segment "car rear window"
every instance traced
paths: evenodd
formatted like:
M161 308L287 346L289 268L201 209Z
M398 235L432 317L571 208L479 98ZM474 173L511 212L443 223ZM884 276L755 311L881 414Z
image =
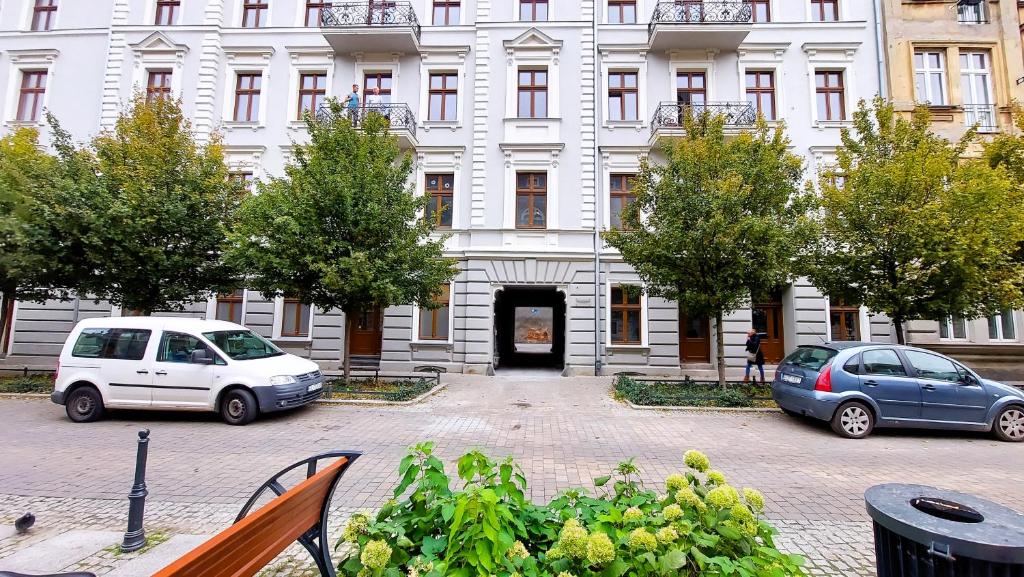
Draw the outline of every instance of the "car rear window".
M83 330L76 341L72 351L72 356L82 358L99 358L129 360L141 360L144 356L151 334L151 330L139 329L119 329L91 328Z
M783 364L818 371L836 355L838 351L822 347L800 347L783 360Z

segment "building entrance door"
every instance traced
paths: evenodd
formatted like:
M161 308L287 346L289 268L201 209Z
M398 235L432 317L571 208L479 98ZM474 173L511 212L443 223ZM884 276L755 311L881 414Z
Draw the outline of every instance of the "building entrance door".
M352 331L351 354L362 356L380 356L382 349L382 338L383 312L378 306L371 310L357 313Z
M768 302L754 304L752 311L752 326L757 332L762 334L761 347L766 364L774 364L779 362L783 359L785 350L784 335L784 327L782 303L776 300Z
M710 363L710 334L708 317L704 315L692 316L680 312L679 339L679 354L681 363Z

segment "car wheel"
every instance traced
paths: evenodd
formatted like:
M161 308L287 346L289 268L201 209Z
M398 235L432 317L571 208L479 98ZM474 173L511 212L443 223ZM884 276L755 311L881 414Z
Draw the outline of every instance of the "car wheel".
M839 407L831 420L831 426L834 432L843 437L853 439L860 439L868 436L873 430L875 420L870 408L859 402L849 402Z
M995 419L993 429L996 436L999 440L1009 442L1024 442L1024 407L1014 405L1002 409Z
M74 390L65 401L65 407L67 415L73 422L83 423L95 421L102 417L104 411L104 407L101 395L93 386L83 386Z
M258 407L256 399L249 391L242 389L235 389L225 394L221 403L221 415L224 421L231 425L245 425L251 422L256 418L258 411Z

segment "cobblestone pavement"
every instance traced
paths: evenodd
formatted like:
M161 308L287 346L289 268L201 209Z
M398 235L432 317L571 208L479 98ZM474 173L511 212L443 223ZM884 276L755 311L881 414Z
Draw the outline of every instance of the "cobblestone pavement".
M39 519L35 540L59 528L123 530L134 463L135 431L143 427L152 429L148 475L147 527L171 533L212 533L228 525L243 502L262 481L291 462L320 451L350 449L365 453L343 478L336 495L337 524L352 510L379 506L394 487L396 465L408 446L423 440L436 440L440 455L449 462L468 449L481 447L494 456L512 455L524 466L535 501L547 500L568 487L585 486L624 459L634 456L646 481L656 481L681 468L681 453L690 448L701 448L734 485L760 488L766 495L768 516L779 526L783 547L808 556L813 575L870 576L873 553L870 526L861 497L870 485L887 482L921 483L972 492L1024 511L1024 488L1019 479L1024 466L1024 446L999 443L985 435L880 430L864 441L847 441L834 436L826 426L789 418L780 413L662 412L632 410L610 398L610 379L527 376L488 378L450 375L448 389L418 406L384 408L321 406L270 416L243 428L223 426L213 414L118 412L101 422L84 425L69 423L60 408L42 400L0 400L4 447L0 454L0 524L7 524L25 510L33 510ZM267 574L294 575L293 556L285 556ZM26 544L14 537L0 541L0 559ZM101 570L109 560L99 555L90 566Z

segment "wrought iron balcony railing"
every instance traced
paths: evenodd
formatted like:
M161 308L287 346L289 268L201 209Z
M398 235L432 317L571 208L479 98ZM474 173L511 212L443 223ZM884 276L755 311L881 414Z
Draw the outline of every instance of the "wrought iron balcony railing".
M677 0L658 2L653 12L649 26L649 32L653 32L654 28L660 24L703 24L707 23L722 24L736 24L751 23L753 15L752 5L749 0Z
M418 40L421 33L421 27L412 4L405 1L392 1L366 0L362 2L352 2L334 3L329 7L324 7L321 11L321 26L325 28L371 27L393 28L398 27L410 27Z
M374 113L380 114L389 121L391 130L405 130L415 139L417 124L411 108L406 103L390 104L365 105L354 109L342 108L343 114L356 126L360 126L369 114ZM329 104L324 104L318 108L315 117L318 122L329 122L334 118Z
M758 117L753 105L748 102L711 102L695 104L688 104L672 102L663 102L658 105L651 123L652 134L663 129L677 129L683 126L683 120L689 115L700 118L703 114L714 115L720 115L724 117L726 127L740 127L753 125Z

